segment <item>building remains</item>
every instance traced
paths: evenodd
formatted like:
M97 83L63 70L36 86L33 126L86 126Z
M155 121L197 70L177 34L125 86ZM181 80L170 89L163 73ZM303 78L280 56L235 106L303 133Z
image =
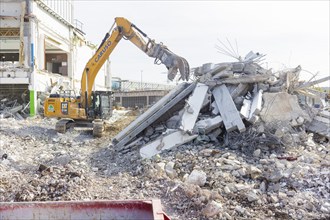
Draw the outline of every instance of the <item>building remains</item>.
M26 107L28 105L30 115L35 115L42 106L42 100L51 92L55 93L61 89L79 91L81 74L85 65L96 49L95 46L85 39L85 34L82 29L82 23L75 19L73 15L73 0L67 0L60 1L54 0L5 0L0 3L1 12L0 20L0 97L15 100ZM107 90L109 86L110 73L105 66L100 72L96 80L95 85L96 89L103 90Z

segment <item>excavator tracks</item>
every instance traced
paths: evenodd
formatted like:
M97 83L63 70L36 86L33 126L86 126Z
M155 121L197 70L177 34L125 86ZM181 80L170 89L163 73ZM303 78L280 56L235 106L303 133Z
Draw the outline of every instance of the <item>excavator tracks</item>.
M55 126L55 130L60 133L65 133L70 127L74 126L74 121L69 119L61 119L61 120L57 122ZM103 120L99 119L95 119L93 122L93 136L96 137L102 137L102 136L104 132L105 128Z
M93 136L96 137L102 137L104 130L104 122L101 120L97 119L93 121Z
M55 126L55 130L60 133L65 133L69 126L69 124L73 122L72 120L66 119L62 119L58 121Z
M55 130L60 133L64 133L70 128L74 127L74 121L71 119L62 119L58 121L55 126Z

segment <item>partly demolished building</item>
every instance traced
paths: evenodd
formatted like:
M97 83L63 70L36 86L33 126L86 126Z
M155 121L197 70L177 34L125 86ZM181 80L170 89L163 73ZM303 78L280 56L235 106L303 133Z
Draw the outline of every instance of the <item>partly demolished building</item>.
M81 23L73 18L73 0L67 0L60 1L54 0L2 0L0 4L0 93L0 99L8 98L24 104L21 108L25 108L30 115L35 115L42 104L41 101L45 96L59 88L63 88L71 90L79 91L81 74L84 67L96 48L85 39ZM99 73L95 83L96 89L101 90L109 88L110 82L105 79L110 79L109 71L105 71L105 66Z

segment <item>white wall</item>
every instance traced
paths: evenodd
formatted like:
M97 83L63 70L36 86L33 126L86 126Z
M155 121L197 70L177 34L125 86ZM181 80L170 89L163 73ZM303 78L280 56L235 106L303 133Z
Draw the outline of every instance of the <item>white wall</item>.
M9 28L7 27L14 28L19 28L20 24L21 6L21 2L9 2L3 1L1 0L0 5L0 15L5 16L13 16L17 17L17 19L11 18L5 19L1 19L0 26L0 28Z
M44 3L54 10L54 11L67 21L71 23L72 23L73 19L73 15L72 6L73 8L72 0L44 0Z
M48 13L43 10L38 4L34 3L33 6L33 14L36 15L36 16L39 21L37 24L40 34L44 34L44 35L49 37L52 42L59 48L67 52L70 52L70 28L66 25L61 22Z
M77 45L75 48L75 55L74 60L75 58L74 67L74 75L73 77L75 81L74 85L76 90L80 91L81 85L80 87L81 77L84 69L86 65L90 58L94 55L95 51L90 47L86 45L80 46ZM105 78L106 74L105 70L106 65L104 65L100 70L95 80L95 89L98 90L105 90Z

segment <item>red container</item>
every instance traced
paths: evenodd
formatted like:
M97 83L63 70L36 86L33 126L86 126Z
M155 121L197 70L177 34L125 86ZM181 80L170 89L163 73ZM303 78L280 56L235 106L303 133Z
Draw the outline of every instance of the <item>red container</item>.
M10 202L0 203L0 220L40 220L38 219L47 220L122 220L171 220L162 210L161 204L160 200L136 200L114 201L105 200L103 201L72 201L50 202Z

